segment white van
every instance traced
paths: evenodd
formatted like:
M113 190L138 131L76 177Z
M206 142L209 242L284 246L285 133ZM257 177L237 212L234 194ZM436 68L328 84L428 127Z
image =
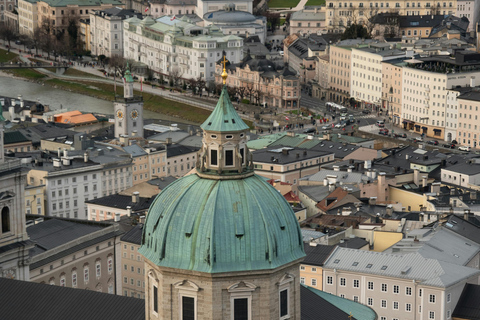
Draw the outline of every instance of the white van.
M376 126L380 127L384 127L384 121L383 120L379 120L376 122Z

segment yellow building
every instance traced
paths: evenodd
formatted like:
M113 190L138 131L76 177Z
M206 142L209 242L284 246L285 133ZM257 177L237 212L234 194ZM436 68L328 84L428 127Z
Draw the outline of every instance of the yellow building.
M25 187L25 214L32 214L45 215L45 185L41 185L33 186L30 185Z
M327 259L335 248L336 246L323 245L319 245L311 244L313 245L306 244L304 248L307 255L303 262L301 263L300 268L300 283L312 287L319 290L323 290L323 264Z
M126 233L121 238L121 277L118 277L117 286L118 290L117 293L123 295L143 299L145 298L145 284L144 257L138 252L141 242L143 224L139 224Z
M91 43L90 24L90 19L80 19L80 35L82 42L84 51L91 51Z

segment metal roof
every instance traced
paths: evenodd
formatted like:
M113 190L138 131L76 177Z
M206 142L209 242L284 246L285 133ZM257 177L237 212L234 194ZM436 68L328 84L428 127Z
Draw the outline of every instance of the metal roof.
M402 255L397 255L361 250L342 248L338 247L332 254L324 264L324 269L333 269L395 278L415 280L423 285L446 288L475 275L480 275L480 270L461 266L434 259L428 259L417 253L413 253Z
M92 320L115 320L119 319L140 320L145 320L145 300L98 292L90 290L84 290L10 279L4 278L0 278L0 310L2 310L2 319L16 320L25 319L48 320L56 319L83 320L87 319Z
M148 259L159 266L213 273L273 269L301 258L305 257L301 232L292 209L284 197L263 178L256 175L241 179L219 180L201 178L196 174L191 174L175 181L160 193L150 208L145 224L140 252Z
M249 129L249 128L241 118L236 111L232 104L227 91L227 87L224 85L220 96L216 106L214 110L204 123L201 126L201 128L207 131L222 132L232 132L241 131Z

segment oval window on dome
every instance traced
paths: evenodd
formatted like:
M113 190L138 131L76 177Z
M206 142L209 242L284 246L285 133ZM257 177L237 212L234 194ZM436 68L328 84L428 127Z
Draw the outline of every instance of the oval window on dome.
M212 140L213 139L217 139L217 135L211 135Z
M228 139L232 139L233 137L233 135L226 135L225 138Z
M244 137L244 134L242 133L241 132L240 137Z

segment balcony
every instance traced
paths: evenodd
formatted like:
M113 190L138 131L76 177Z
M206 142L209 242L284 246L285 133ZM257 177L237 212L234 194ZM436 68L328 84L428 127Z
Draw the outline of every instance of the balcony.
M430 88L428 87L426 87L425 90L425 92L430 92Z
M427 95L423 98L428 101L430 99L429 95Z

